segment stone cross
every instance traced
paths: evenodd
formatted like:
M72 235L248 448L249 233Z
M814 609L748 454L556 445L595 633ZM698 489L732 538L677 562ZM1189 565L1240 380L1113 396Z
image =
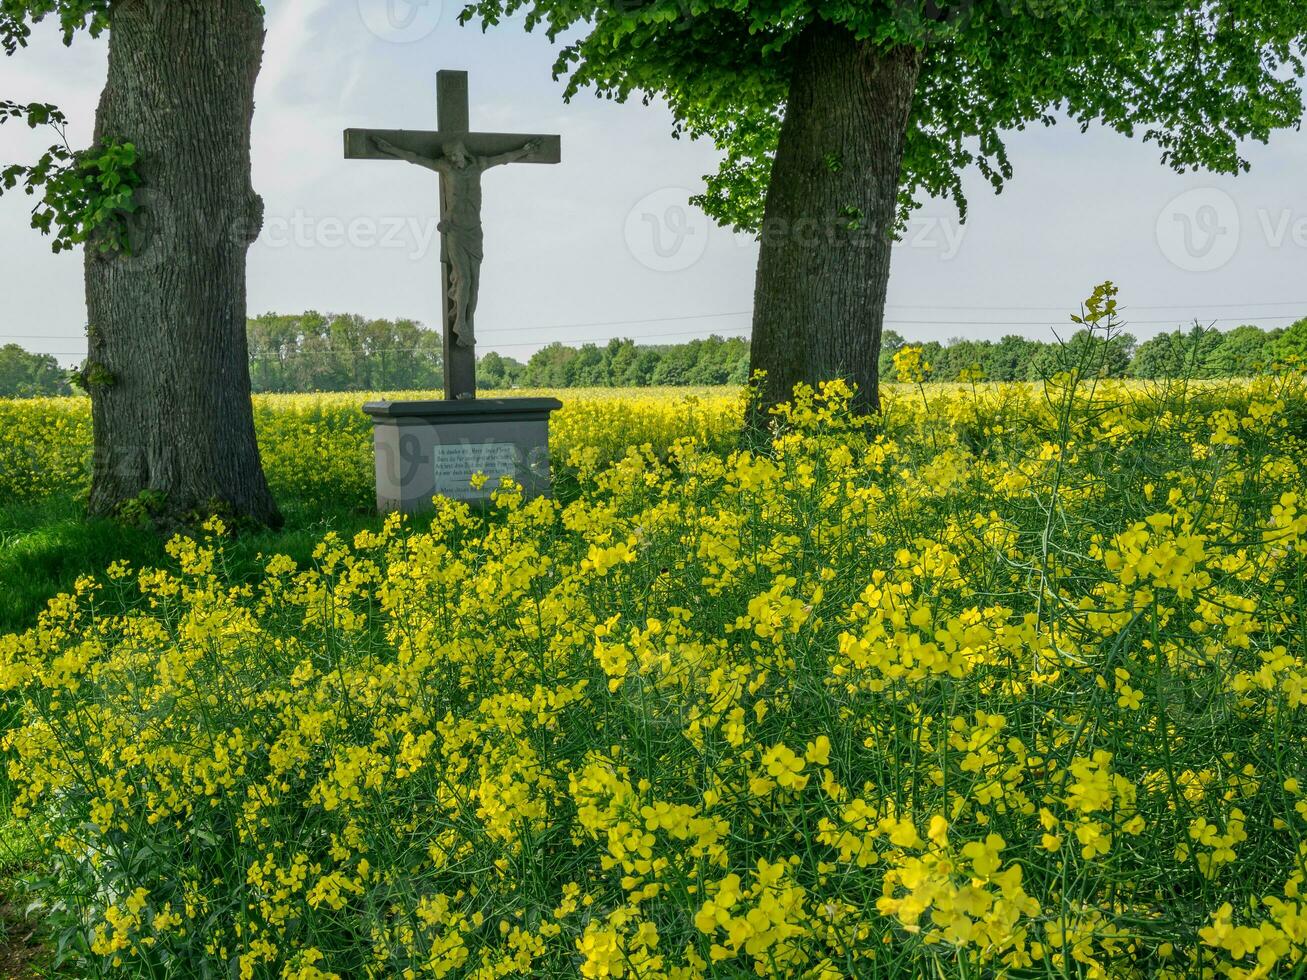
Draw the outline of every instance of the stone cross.
M482 259L481 174L490 167L510 163L560 163L561 143L559 136L469 133L468 83L465 71L441 70L437 76L437 131L350 129L344 130L346 159L403 160L440 173L441 196L440 215L442 282L442 323L446 399L468 399L476 396L474 319Z

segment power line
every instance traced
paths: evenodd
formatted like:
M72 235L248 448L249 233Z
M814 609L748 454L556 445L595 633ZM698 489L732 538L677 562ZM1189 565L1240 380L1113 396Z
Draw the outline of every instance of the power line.
M885 325L980 326L1050 326L1055 325L1046 320L933 320L885 319ZM1302 318L1300 314L1274 315L1253 314L1248 316L1240 317L1209 318L1205 317L1194 318L1206 323L1245 322L1249 319L1274 320L1297 320ZM1168 324L1175 323L1175 318L1144 320L1135 320L1123 315L1119 320L1122 326Z
M658 323L745 316L752 316L753 310L731 312L683 315L626 320L611 320L577 323L570 323L521 327L489 328L482 332L527 332L563 329L579 329L591 327L610 327Z
M691 320L745 316L752 316L753 310L724 313L706 314L628 320L597 321L586 323L558 324L521 327L489 328L482 333L532 332L565 329L578 329L590 327L608 327ZM900 319L891 320L887 318L885 322L891 325L920 325L949 326L953 325L1044 326L1050 325L1046 320L956 320ZM962 310L1000 311L1007 308L976 306L914 306L887 306L887 309ZM1209 322L1230 322L1249 319L1300 319L1300 314L1278 315L1250 313L1245 316L1210 319L1198 317ZM1129 320L1128 316L1123 318L1128 323L1151 325L1174 322L1174 318L1150 320ZM1033 312L1043 309L1065 311L1065 307L1013 307L1022 312ZM1236 304L1212 307L1212 309L1239 308ZM1168 307L1134 307L1138 309L1163 309ZM1120 312L1128 314L1128 308L1123 307ZM1303 301L1300 306L1307 307L1307 301Z
M730 312L678 315L622 320L609 320L569 323L560 323L523 327L489 328L482 333L499 332L523 332L568 329L582 329L592 327L609 327L732 317L752 315L752 310ZM0 334L0 339L28 339L73 340L85 339L83 335L34 335Z
M530 332L569 329L581 329L593 327L611 327L732 317L752 315L752 310L732 312L680 315L623 320L609 320L573 323L560 323L522 327L487 328L481 333L508 332ZM0 334L0 339L71 340L86 339L79 335L34 335Z
M1151 305L1125 304L1120 307L1121 311L1136 310L1191 309L1195 308L1216 309L1231 309L1264 306L1292 306L1307 307L1307 300L1289 301L1249 302L1218 304L1185 304ZM973 304L959 305L905 304L886 304L888 308L934 310L970 310L1003 311L1011 310L1026 311L1067 311L1067 306L985 306Z
M298 351L288 359L308 354L319 355L373 354L392 353L417 353L440 354L440 349L424 347L417 348L391 348L368 351L360 350L340 350ZM550 342L565 345L586 344L603 345L615 340L631 340L635 338L617 337L606 338L581 338L566 340L556 340ZM677 337L685 337L691 339L709 339L700 335L695 331L684 331L674 333L646 334L641 339L661 339ZM533 347L540 346L532 341L513 344L495 344L494 349ZM252 360L275 358L281 356L273 353L251 355ZM721 339L747 339L747 337L736 335Z
M441 348L427 347L412 347L408 348L382 348L370 350L355 349L299 350L288 356L287 360L304 356L330 356L423 353L438 355L442 353ZM550 341L564 345L585 344L605 345L613 340L626 340L635 338L619 337L583 338ZM678 337L693 339L709 339L696 331L684 331L674 333L646 334L641 339L658 339ZM523 342L512 344L496 344L493 349L532 347L541 346L533 342ZM250 355L252 360L259 360L282 357L274 352ZM52 356L75 356L86 351L54 351L46 352ZM748 339L736 334L722 339Z
M751 315L751 310L729 312L656 317L626 320L613 320L486 329L482 334L546 331L595 327L611 327L732 317ZM970 320L909 319L886 318L885 326L992 326L997 327L1034 326L1047 327L1055 325L1048 320L1020 320L1010 319ZM1250 319L1265 320L1297 320L1303 318L1298 314L1271 314L1249 313L1243 316L1191 318L1205 323L1226 323L1245 322ZM0 334L0 340L84 340L82 336ZM896 306L891 308L977 310L996 311L1009 308L978 306ZM1176 318L1134 320L1125 315L1122 320L1124 326L1171 324L1176 323ZM622 337L608 337L557 341L565 344L584 343L605 343L614 339L629 339ZM686 336L700 331L658 334L647 334L635 339ZM379 350L372 353L399 353L420 351L426 348L396 348ZM1064 307L1011 307L1021 311L1064 310ZM1210 304L1211 309L1241 308L1247 304ZM56 356L72 356L85 351L43 352ZM1307 301L1293 303L1285 301L1260 305L1299 305L1307 307ZM496 345L502 347L536 346L530 342ZM1160 309L1181 307L1139 306L1134 309ZM324 351L319 353L369 353L364 351ZM1129 308L1123 307L1120 312L1128 314Z

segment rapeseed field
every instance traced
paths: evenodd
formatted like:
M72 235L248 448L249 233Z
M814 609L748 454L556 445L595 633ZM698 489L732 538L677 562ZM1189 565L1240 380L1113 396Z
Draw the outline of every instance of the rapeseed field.
M602 977L1264 977L1296 975L1307 952L1307 579L1307 388L1296 373L1210 386L1105 382L1074 366L1042 385L925 385L909 351L881 417L854 417L842 384L798 391L765 438L740 442L738 397L579 399L558 416L555 457L574 494L526 502L507 484L486 514L446 501L428 518L390 520L349 539L326 533L309 563L267 553L258 576L231 573L222 521L172 540L162 567L112 566L51 603L30 630L0 639L0 695L17 715L4 741L16 818L37 840L48 874L37 899L69 968L77 976L290 978L567 976ZM273 481L369 497L367 434L354 395L260 400L260 432ZM43 414L63 427L33 472L78 471L85 421L69 403L31 403L2 412Z

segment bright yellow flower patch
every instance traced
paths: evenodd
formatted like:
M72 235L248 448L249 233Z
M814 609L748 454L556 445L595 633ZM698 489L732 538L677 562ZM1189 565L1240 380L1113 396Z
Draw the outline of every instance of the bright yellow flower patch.
M1307 658L1301 607L1307 599L1307 392L1297 376L1183 390L1064 377L1046 386L920 386L888 393L883 418L851 418L843 386L799 392L765 442L735 449L739 400L575 402L558 420L560 471L580 492L527 503L508 488L487 517L446 502L425 520L393 519L351 541L327 534L307 567L269 554L256 581L229 579L220 524L170 544L168 568L136 570L121 563L53 602L31 631L0 639L0 690L21 715L4 740L18 814L42 840L54 877L50 921L78 929L74 974L259 978L893 976L1290 977L1307 954ZM365 419L336 397L259 403L265 452L276 479L367 496Z

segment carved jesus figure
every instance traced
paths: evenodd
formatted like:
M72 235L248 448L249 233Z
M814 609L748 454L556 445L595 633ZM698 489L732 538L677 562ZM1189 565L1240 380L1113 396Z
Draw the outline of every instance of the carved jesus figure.
M531 140L519 149L492 156L471 155L463 143L457 141L447 144L442 155L430 158L400 148L381 138L374 138L375 147L388 155L435 171L441 175L442 211L443 219L438 226L444 240L449 269L452 313L450 326L456 345L471 349L475 343L473 320L477 301L480 269L483 258L483 229L481 221L481 174L489 168L518 161L540 149L541 140Z

